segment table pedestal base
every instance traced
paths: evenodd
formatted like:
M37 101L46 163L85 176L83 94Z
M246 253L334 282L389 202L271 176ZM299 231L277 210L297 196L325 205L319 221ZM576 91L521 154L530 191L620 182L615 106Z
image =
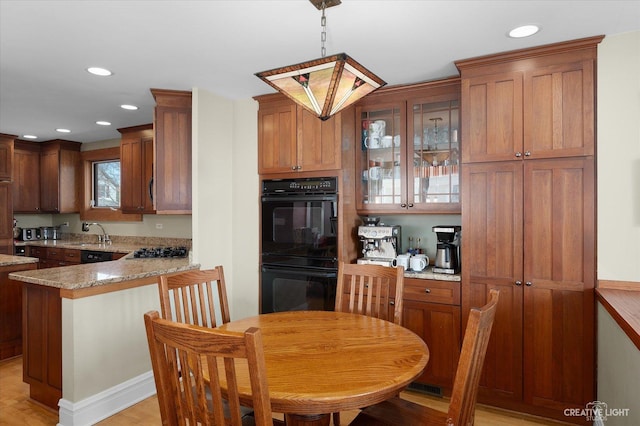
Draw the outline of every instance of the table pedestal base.
M329 426L330 422L330 414L307 415L293 414L285 414L285 422L287 426Z

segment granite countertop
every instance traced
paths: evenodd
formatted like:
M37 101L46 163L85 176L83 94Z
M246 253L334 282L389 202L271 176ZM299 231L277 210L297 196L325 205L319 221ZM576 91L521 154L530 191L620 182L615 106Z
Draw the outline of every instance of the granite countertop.
M110 244L102 244L78 241L56 240L35 240L26 242L25 245L45 247L52 247L72 249L110 252L119 253L130 253L139 249L143 245L129 242L125 243L117 242Z
M425 270L418 272L407 270L404 274L405 278L426 279L446 281L452 281L461 282L461 274L453 274L433 273L433 267L429 265Z
M0 267L5 266L9 266L36 263L40 260L38 258L19 256L0 254Z
M164 274L185 271L195 269L199 269L200 265L191 263L190 258L139 259L125 257L114 261L84 264L10 273L9 278L19 281L70 290L74 290L111 284L157 276Z

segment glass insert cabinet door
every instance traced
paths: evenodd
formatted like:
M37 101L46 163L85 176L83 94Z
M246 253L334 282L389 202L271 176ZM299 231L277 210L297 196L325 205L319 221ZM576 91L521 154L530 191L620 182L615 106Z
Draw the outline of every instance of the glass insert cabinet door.
M401 213L460 213L459 180L460 137L459 116L459 97L457 92L401 101L394 103L359 106L356 110L357 124L359 128L360 144L357 157L357 169L359 173L357 191L359 195L358 210L361 214L390 212Z
M409 130L411 139L408 143L407 151L409 155L408 184L412 202L421 204L460 203L459 167L460 151L459 102L458 98L436 102L416 103L411 104L411 115L409 121Z
M406 125L404 104L400 103L396 105L390 104L367 108L361 107L356 109L360 131L360 148L357 157L357 169L360 173L358 194L360 198L358 204L359 210L370 211L390 211L398 209L400 205L406 204L406 188L405 163L406 159L405 144L405 131Z

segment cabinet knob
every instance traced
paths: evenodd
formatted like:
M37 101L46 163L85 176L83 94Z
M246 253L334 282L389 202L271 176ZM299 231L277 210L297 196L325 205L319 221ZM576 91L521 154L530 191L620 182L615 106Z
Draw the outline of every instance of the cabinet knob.
M403 208L407 208L407 204L406 203L402 203L400 206Z
M388 303L391 305L395 305L395 301L392 300Z
M526 156L524 157L529 157L531 156L531 152L529 151L525 151L524 155Z
M522 157L522 153L520 152L516 152L515 155L516 158L518 158Z
M407 206L410 208L414 207L414 205L415 204L411 203Z
M292 166L291 169L295 171L296 169L297 171L297 166Z
M431 292L432 291L428 288L426 288L425 290L425 294L426 292L427 294Z
M516 282L515 280L515 284L516 286L520 286L522 285L522 281L517 280Z
M530 287L531 285L532 287L532 282L528 281L524 283L526 284L525 285Z

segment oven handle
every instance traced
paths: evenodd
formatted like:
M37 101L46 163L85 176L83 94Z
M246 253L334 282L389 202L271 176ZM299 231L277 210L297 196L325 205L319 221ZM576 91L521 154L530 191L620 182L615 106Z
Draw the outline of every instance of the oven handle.
M291 201L295 202L306 201L337 201L337 195L284 195L282 196L262 196L261 199L263 203L268 202L274 202Z
M337 271L317 271L306 269L279 267L264 265L262 267L262 272L275 272L287 275L296 275L303 274L308 276L326 278L337 278Z

